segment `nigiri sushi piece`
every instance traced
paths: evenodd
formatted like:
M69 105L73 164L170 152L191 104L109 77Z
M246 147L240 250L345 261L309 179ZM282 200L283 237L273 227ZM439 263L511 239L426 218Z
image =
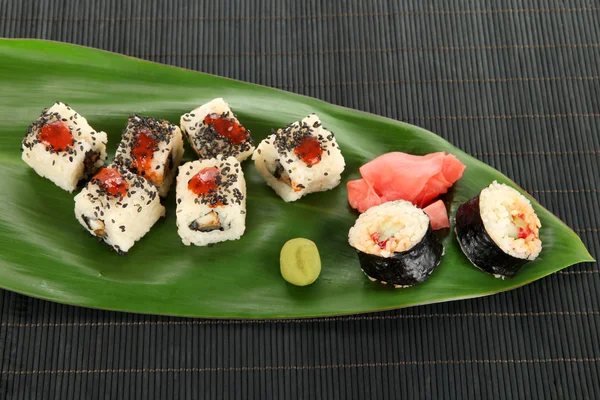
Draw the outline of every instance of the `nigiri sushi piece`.
M131 115L126 127L122 134L122 138L117 150L114 162L143 177L148 180L157 187L160 196L165 197L168 193L183 155L184 151L182 135L179 127L165 120L135 115Z
M335 187L340 183L341 175L345 167L345 161L333 133L325 129L317 115L313 114L299 121L295 122L274 132L259 144L253 155L253 159L256 167L267 183L286 202L294 201L310 193L329 190Z
M255 147L249 131L243 127L224 99L217 98L181 116L180 125L190 144L200 159L209 159L222 155L226 157L233 156L239 161L247 159L252 153Z
M107 136L105 132L95 130L88 124L87 120L68 105L59 101L49 108L44 110L38 119L30 125L22 142L22 159L41 176L48 179L61 188L72 193L80 181L91 176L103 166L107 156L106 151Z
M177 207L176 211L178 232L184 244L189 245L203 246L228 240L237 240L242 236L245 230L246 198L246 184L240 162L234 157L220 156L216 158L189 162L179 167L176 190L177 200Z
M159 219L165 215L165 209L161 204L157 189L152 183L117 164L112 164L101 170L90 180L82 191L75 196L75 217L88 232L102 240L120 254L127 253L134 243L144 236Z

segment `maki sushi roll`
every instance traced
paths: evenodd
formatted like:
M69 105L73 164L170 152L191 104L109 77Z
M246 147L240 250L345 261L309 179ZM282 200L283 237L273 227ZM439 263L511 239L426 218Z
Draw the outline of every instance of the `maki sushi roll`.
M102 240L120 254L125 254L134 244L138 240L144 236L159 218L165 216L165 208L161 205L156 187L143 178L116 164L112 164L97 173L79 194L75 196L75 217L88 232Z
M190 144L200 159L207 159L214 158L220 155L235 157L239 162L248 158L254 150L254 143L250 135L250 131L243 127L224 99L217 98L181 116L180 125Z
M430 275L439 264L444 251L443 246L434 234L430 224L429 217L422 210L411 203L403 200L399 200L382 204L371 208L361 214L353 227L349 230L349 243L357 252L362 270L370 280L392 285L397 288L413 286L428 279Z
M114 162L145 178L157 187L160 196L166 196L174 179L177 168L181 161L184 151L182 135L179 127L165 120L148 117L134 115L129 117L127 125L122 134L122 138L117 150Z
M216 158L189 162L180 167L176 185L177 205L176 211L178 232L184 244L189 245L204 246L223 241L240 239L245 230L246 198L246 185L240 163L235 157L228 157L220 156Z
M500 184L494 181L491 185L481 191L479 195L461 205L457 211L455 219L455 230L461 249L474 266L499 278L512 278L524 264L537 258L542 248L542 243L539 237L539 231L541 224L529 200L516 190L504 184Z
M107 136L105 132L97 132L88 124L87 120L66 104L61 102L56 102L51 108L45 109L37 120L30 125L22 142L22 159L41 176L48 179L61 188L70 192L74 191L80 181L91 176L102 167L107 156L106 151Z
M345 161L333 133L326 130L317 115L313 114L274 132L259 144L253 155L253 159L256 167L267 183L284 201L289 202L297 200L307 194L331 189L337 186L340 182L345 165Z

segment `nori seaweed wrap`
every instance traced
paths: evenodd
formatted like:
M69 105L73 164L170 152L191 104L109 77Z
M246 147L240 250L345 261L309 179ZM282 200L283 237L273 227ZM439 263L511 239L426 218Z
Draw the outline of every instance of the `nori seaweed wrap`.
M539 238L540 223L529 201L516 190L507 186L494 182L477 196L461 205L457 211L455 219L455 231L461 249L474 266L497 277L506 278L511 278L519 271L524 264L536 258L541 250L541 242Z
M430 275L439 264L444 251L443 247L431 228L429 218L422 210L408 202L400 200L373 207L361 215L349 233L349 242L357 251L362 270L372 280L400 287L407 287L415 285L428 279Z

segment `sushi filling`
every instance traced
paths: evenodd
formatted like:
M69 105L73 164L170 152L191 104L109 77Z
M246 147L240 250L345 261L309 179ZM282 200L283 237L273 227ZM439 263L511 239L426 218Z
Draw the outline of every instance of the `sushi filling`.
M214 211L210 211L210 212L198 218L191 223L190 222L189 228L194 231L205 232L209 232L217 230L222 231L226 230L226 228L222 226L218 213Z
M96 236L101 237L105 237L108 235L105 231L105 225L103 220L99 219L93 219L88 217L84 214L81 214L81 217L88 229L96 235Z
M84 164L84 176L90 176L94 174L98 170L97 163L101 158L101 154L99 152L90 150L85 153Z
M424 238L429 222L428 216L419 209L414 206L414 210L408 209L403 213L386 212L384 213L375 213L374 218L369 218L360 226L360 230L351 235L351 244L357 249L366 253L377 255L383 257L390 257L395 253L404 252L409 250Z
M142 126L135 134L135 137L131 151L131 155L133 160L131 168L132 172L139 174L149 180L154 184L158 186L162 185L163 175L161 174L157 174L152 169L152 163L154 156L154 154L158 149L159 144L157 135L153 134L153 132Z
M541 250L541 241L539 237L540 221L528 200L518 192L508 186L495 182L482 191L479 198L479 205L481 218L487 232L494 242L506 253L517 258L532 260L538 256Z
M274 169L272 172L270 169L271 174L278 180L283 183L291 187L292 187L292 183L291 178L290 178L288 173L279 161L276 161L274 165ZM273 168L268 168L271 169Z

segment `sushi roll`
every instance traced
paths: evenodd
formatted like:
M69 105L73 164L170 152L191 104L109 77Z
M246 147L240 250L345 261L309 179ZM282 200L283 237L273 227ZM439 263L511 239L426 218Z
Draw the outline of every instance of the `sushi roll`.
M147 233L157 220L165 215L165 208L161 205L156 187L143 178L116 164L112 164L100 170L79 194L75 196L75 216L84 228L110 246L120 254L124 254L141 238Z
M103 166L107 156L106 151L107 136L105 132L96 131L88 124L87 120L66 104L61 102L56 102L52 107L45 109L37 120L30 125L22 142L22 159L41 176L48 179L61 188L72 193L80 181L91 176Z
M474 266L499 278L512 278L524 264L537 258L541 251L542 245L539 235L541 224L529 200L516 190L504 184L500 184L495 181L490 185L481 191L479 195L461 205L457 211L455 219L455 230L461 249Z
M345 162L335 138L334 134L325 129L317 115L313 114L299 121L295 122L273 133L260 143L252 156L256 167L267 183L284 201L289 202L297 200L307 194L332 189L340 183L341 175L345 166Z
M164 120L134 115L129 117L126 128L122 134L122 138L117 150L114 162L145 178L157 187L160 196L166 196L168 192L182 158L184 150L181 131L179 127Z
M228 103L223 98L217 98L181 116L180 125L190 144L200 159L207 159L214 158L220 155L235 157L239 162L248 158L254 150L254 143L248 130L242 126L237 118L229 107Z
M403 200L397 200L372 207L359 216L355 224L349 231L349 244L357 251L360 264L363 271L370 280L392 285L397 288L410 287L428 279L430 275L439 264L444 251L443 246L434 234L430 224L429 217L422 210L411 203Z
M189 162L180 166L176 185L177 205L176 211L178 232L184 244L189 245L204 246L223 241L240 239L245 230L246 198L246 185L240 163L235 157L228 157L220 156L216 158Z

